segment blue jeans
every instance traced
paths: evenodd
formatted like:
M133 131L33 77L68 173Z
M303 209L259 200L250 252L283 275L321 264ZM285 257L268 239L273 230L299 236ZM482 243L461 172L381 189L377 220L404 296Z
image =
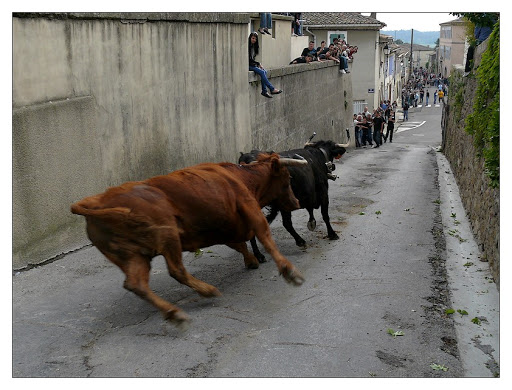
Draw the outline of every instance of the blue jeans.
M408 120L408 110L404 110L403 112L404 116L404 120Z
M275 89L273 85L271 84L266 75L266 70L261 69L261 68L249 66L249 70L254 72L258 74L261 78L262 90L262 92L266 92L268 87L271 92Z
M373 145L372 142L372 130L370 129L368 129L364 128L362 134L362 144L364 147L368 143L369 145Z
M272 27L272 20L271 13L260 13L260 27L263 28L267 28L271 29Z
M348 61L347 57L341 56L339 57L340 61L340 71L341 69L345 70L348 70Z
M301 36L302 34L302 26L300 23L299 25L295 24L294 27L294 33L297 35Z
M362 129L358 128L355 129L356 147L360 147L362 144Z

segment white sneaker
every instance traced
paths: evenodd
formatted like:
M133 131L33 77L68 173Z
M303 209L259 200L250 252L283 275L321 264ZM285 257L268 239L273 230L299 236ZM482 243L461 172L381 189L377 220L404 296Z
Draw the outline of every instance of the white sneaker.
M342 69L338 72L344 74L347 72L343 69Z

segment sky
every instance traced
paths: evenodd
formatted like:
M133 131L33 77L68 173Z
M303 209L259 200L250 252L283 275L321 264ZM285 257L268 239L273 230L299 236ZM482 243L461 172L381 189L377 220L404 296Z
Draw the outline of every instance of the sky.
M388 25L382 29L385 30L409 30L413 29L419 31L439 31L440 28L439 24L457 19L457 17L448 13L428 13L424 12L408 13L377 13L376 19ZM365 15L368 13L362 13Z

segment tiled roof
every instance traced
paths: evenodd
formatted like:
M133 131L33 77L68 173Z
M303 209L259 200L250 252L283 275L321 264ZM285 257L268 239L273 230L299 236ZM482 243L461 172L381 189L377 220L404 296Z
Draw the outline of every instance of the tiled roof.
M413 42L413 51L435 51L435 48L432 48L428 46L418 44L414 44ZM397 44L395 45L402 48L405 50L410 50L411 46L411 44L409 43L405 43L403 44Z
M465 21L463 17L460 17L454 20L449 21L441 23L440 24L440 25L444 25L455 24L465 23Z
M376 28L382 28L386 24L378 20L369 16L365 16L360 13L350 12L305 12L301 14L304 21L304 26L353 26L372 25Z
M398 56L409 53L410 46L409 48L408 48L401 45L394 44L390 44L389 46L396 54Z

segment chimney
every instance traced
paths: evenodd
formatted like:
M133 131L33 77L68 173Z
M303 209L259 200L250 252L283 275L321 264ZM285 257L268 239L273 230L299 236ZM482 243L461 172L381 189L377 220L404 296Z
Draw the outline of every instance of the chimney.
M371 18L376 19L377 19L376 15L378 14L375 12L371 12L370 15Z

